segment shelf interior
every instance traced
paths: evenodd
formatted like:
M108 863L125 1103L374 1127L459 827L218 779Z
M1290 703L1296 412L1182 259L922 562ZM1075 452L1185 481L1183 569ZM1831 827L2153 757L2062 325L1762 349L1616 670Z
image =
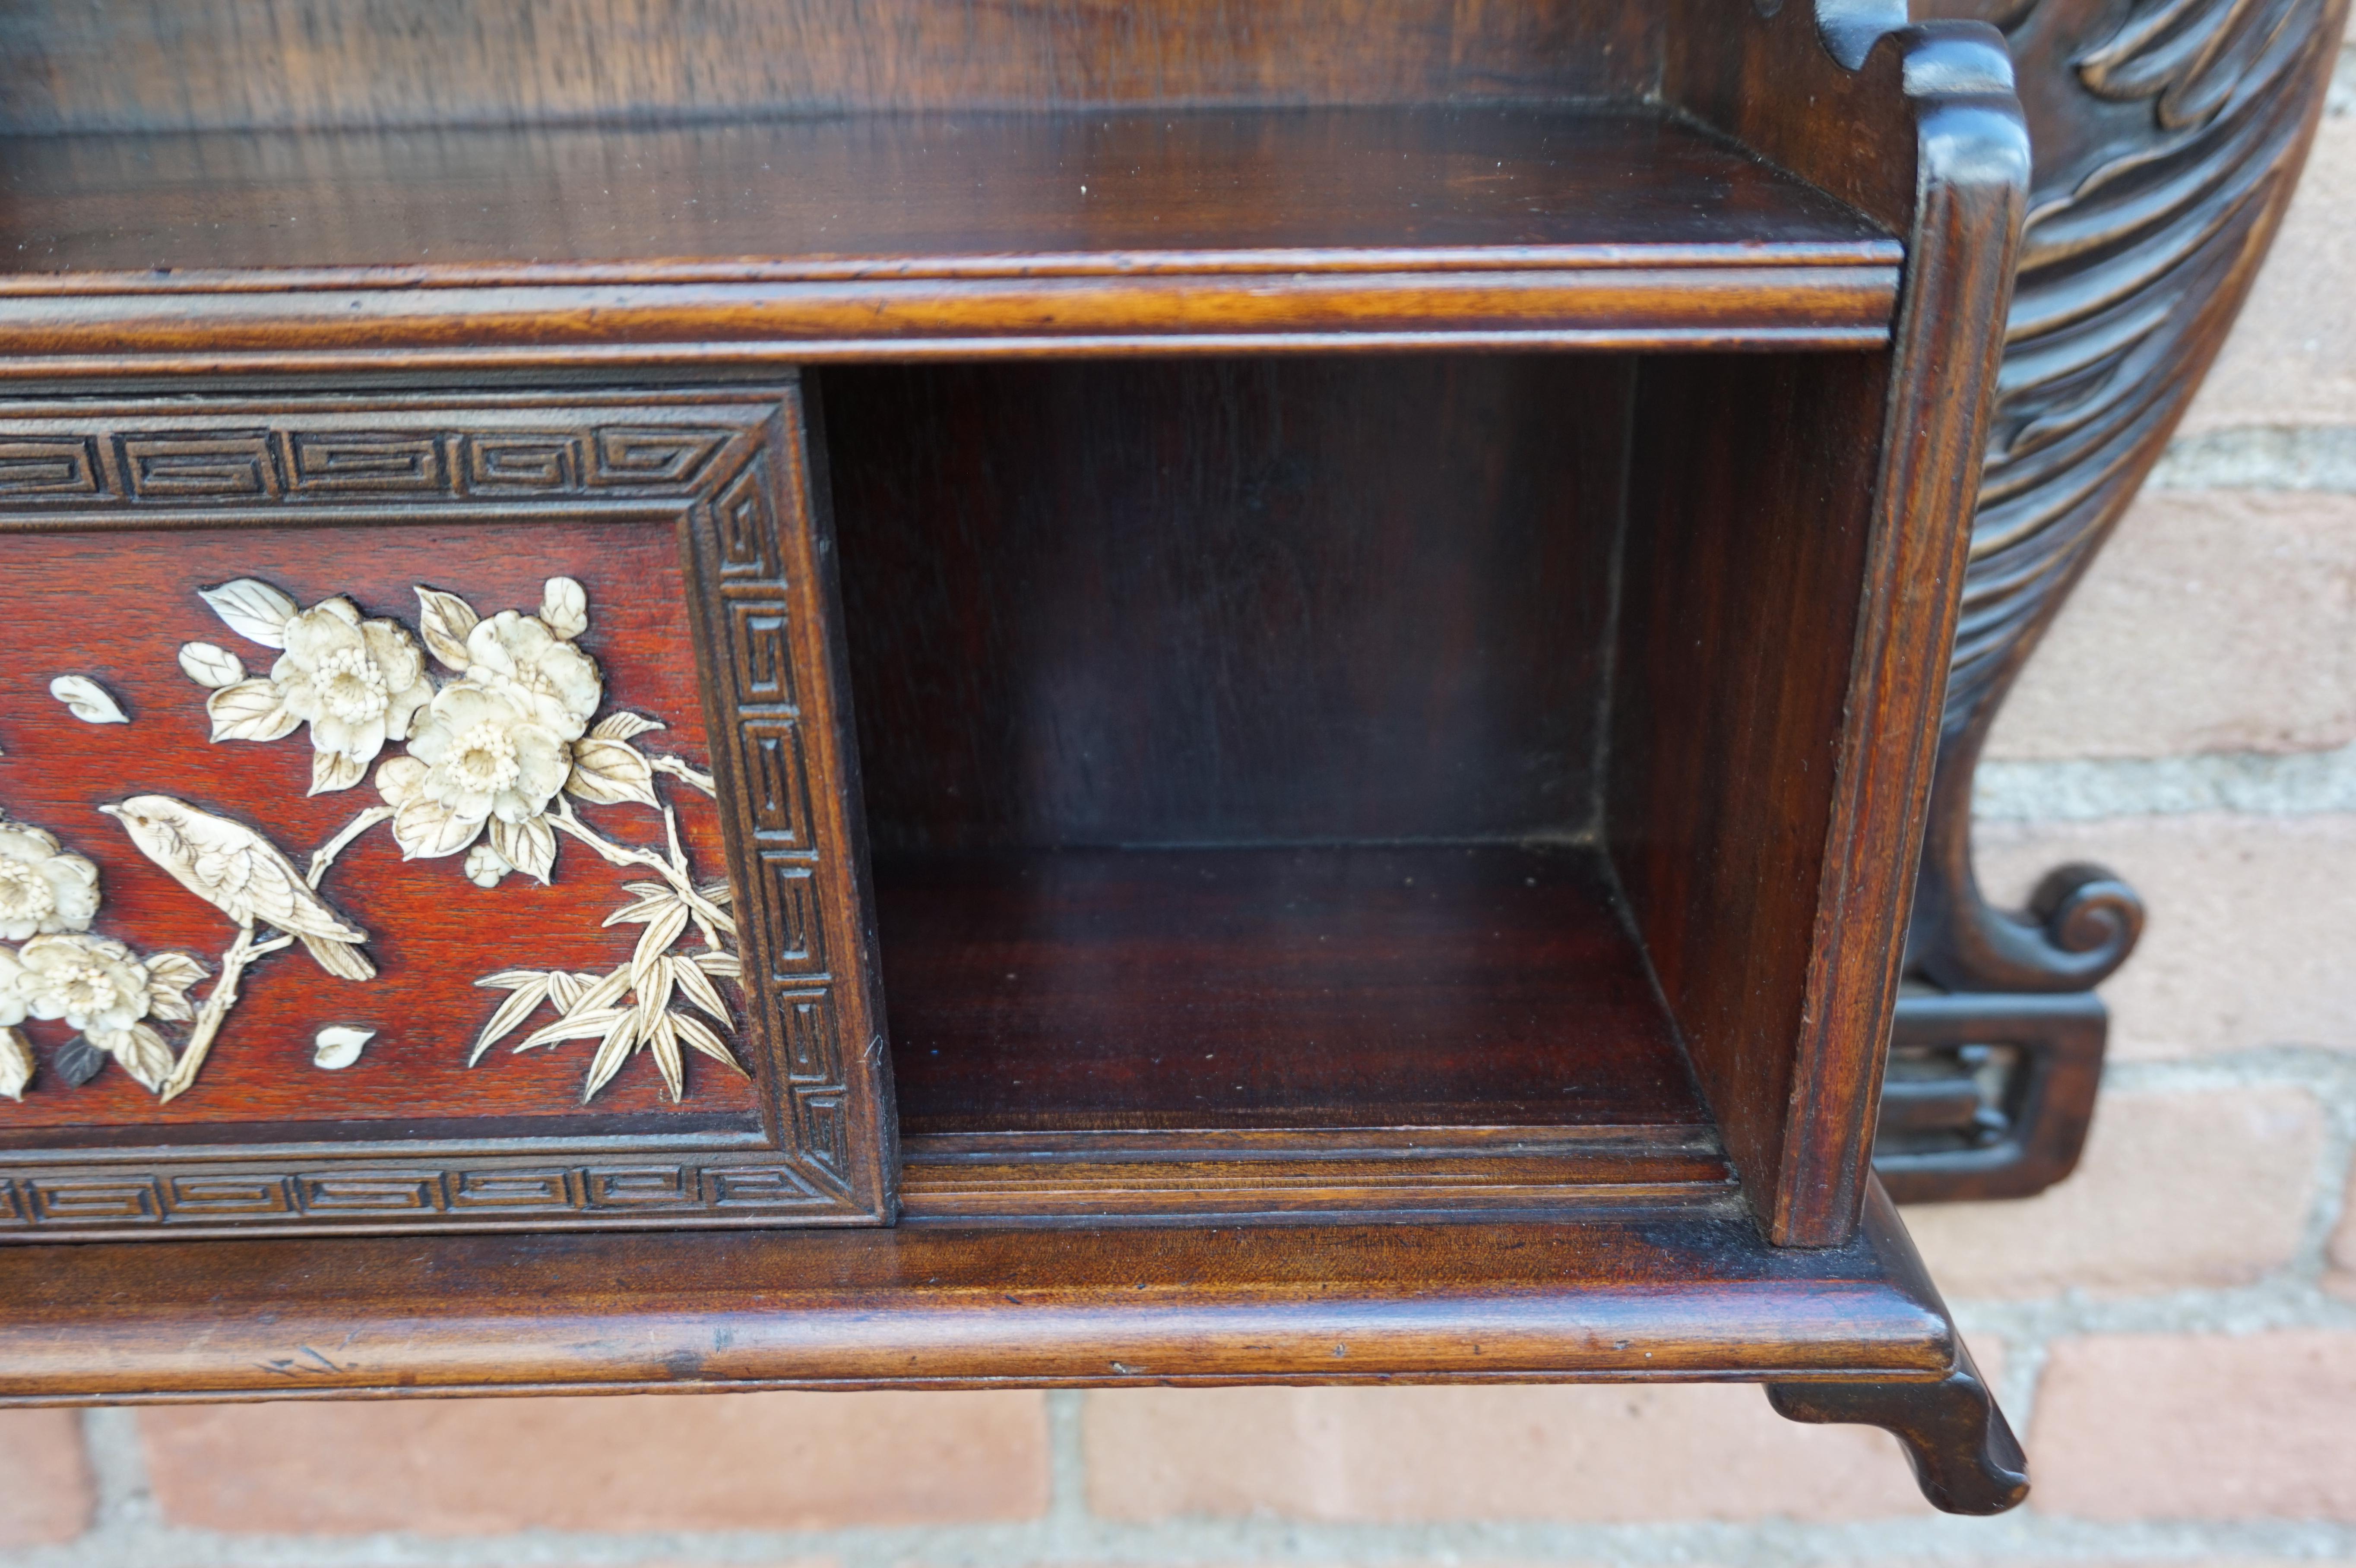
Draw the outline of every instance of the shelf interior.
M599 264L675 273L866 277L1052 272L1537 266L1818 269L1896 267L1898 242L1842 204L1720 140L1648 107L1557 109L1408 107L854 114L694 123L384 130L134 133L0 138L0 270L18 290L68 274L143 274L151 287L190 273L415 269L428 274L519 267L544 278Z
M1709 1122L1613 898L1600 854L1582 848L1324 846L1313 848L1070 850L882 861L873 871L901 1123L906 1134L1299 1128L1706 1127Z

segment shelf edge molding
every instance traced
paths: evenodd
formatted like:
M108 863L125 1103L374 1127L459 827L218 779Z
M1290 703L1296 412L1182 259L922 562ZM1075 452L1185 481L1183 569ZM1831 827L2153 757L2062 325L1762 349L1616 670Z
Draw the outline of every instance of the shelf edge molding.
M1529 347L1866 349L1886 345L1899 283L1896 265L1537 268L1449 272L1150 274L1129 276L362 288L0 294L0 352L16 378L77 358L169 356L231 363L259 356L299 356L306 368L396 357L415 364L580 364L584 354L651 348L676 361L682 348L798 362L829 359L1330 348L1338 339L1375 347L1527 343Z
M1955 1367L1955 1334L1890 1201L1876 1189L1867 1222L1845 1247L1801 1251L1769 1247L1737 1199L1705 1211L1633 1212L1572 1221L1134 1225L1082 1229L981 1220L860 1230L289 1238L11 1250L0 1263L0 1398L12 1404L216 1399L303 1392L342 1396L550 1392L583 1389L1117 1384L1342 1377L1370 1381L1821 1378L1936 1382ZM194 1339L176 1326L201 1308L209 1332Z

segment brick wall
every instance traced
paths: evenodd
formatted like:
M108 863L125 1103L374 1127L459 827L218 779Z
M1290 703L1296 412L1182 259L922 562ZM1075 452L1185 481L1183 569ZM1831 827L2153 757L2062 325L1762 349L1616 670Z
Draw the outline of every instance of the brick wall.
M2029 1445L2039 1489L2029 1509L1989 1522L1931 1516L1881 1434L1783 1424L1752 1388L1291 1390L637 1398L0 1413L0 1560L31 1568L520 1568L1099 1564L2190 1563L2356 1561L2356 51L2351 52L2303 191L2244 323L2161 474L2099 563L2007 711L1981 784L1986 869L2006 892L2070 858L2108 861L2145 891L2154 913L2144 948L2113 986L2113 1063L2083 1169L2070 1184L2031 1202L1914 1211L1909 1221Z

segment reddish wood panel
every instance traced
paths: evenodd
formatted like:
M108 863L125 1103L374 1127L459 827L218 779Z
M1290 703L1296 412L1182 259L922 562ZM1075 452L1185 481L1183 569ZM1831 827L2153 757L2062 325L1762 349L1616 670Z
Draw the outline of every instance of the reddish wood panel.
M1076 851L879 864L876 894L902 1125L910 1133L1041 1129L1625 1124L1700 1125L1708 1119L1592 851L1355 848Z
M308 798L312 749L302 731L276 742L209 742L204 695L176 662L181 645L198 640L233 650L259 675L278 656L226 628L196 590L243 576L270 581L306 606L342 592L367 613L416 625L418 582L463 594L481 612L537 607L546 577L569 574L586 587L592 624L583 642L605 674L605 707L658 717L669 728L643 738L645 747L710 765L675 528L666 523L437 521L401 524L17 534L7 539L8 586L0 595L12 648L0 687L0 812L53 833L100 866L104 903L95 930L145 951L186 950L215 966L235 926L145 859L98 806L145 792L165 793L258 828L299 865L360 810L381 802L371 784ZM45 1066L23 1104L0 1106L0 1140L53 1146L109 1126L229 1128L233 1123L336 1123L340 1137L400 1136L412 1123L525 1116L542 1134L595 1130L626 1116L642 1128L753 1127L754 1092L745 1080L691 1056L687 1100L675 1108L642 1055L584 1112L580 1095L590 1045L575 1042L516 1057L503 1044L469 1070L466 1051L503 993L475 987L477 976L509 966L604 972L626 959L640 927L599 928L634 879L562 838L553 886L514 876L487 891L464 880L460 857L405 863L382 826L344 853L323 883L327 900L367 930L379 978L361 984L327 977L298 950L257 963L195 1088L165 1106L113 1066L79 1088L59 1082L53 1052L72 1032L61 1022L29 1025ZM726 870L717 811L708 799L665 781L692 859L712 881ZM51 678L74 673L97 679L133 718L127 725L84 724L48 694ZM315 1031L331 1023L378 1029L357 1065L329 1072L311 1063ZM661 820L640 806L581 807L614 838L659 848Z

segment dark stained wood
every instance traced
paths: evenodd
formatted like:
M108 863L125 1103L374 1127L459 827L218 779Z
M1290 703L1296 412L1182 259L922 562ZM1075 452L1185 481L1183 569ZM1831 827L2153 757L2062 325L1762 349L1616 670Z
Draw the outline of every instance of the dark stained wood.
M1900 1439L1926 1499L1944 1512L1987 1516L2007 1511L2026 1499L2029 1490L2026 1455L1967 1349L1958 1343L1957 1365L1939 1382L1773 1382L1766 1390L1774 1409L1788 1419L1813 1424L1858 1424L1880 1426Z
M255 271L369 283L718 281L1588 267L1890 268L1901 251L1889 230L1731 144L1655 111L1419 108L874 115L679 125L0 139L0 189L5 189L5 288L50 289L62 274L123 274L117 286L187 288Z
M1488 1127L1039 1133L920 1134L903 1136L903 1221L970 1217L1041 1221L1219 1215L1262 1220L1363 1215L1591 1218L1612 1208L1723 1207L1736 1181L1712 1133L1696 1126L1598 1125L1580 1127Z
M896 108L1205 103L1419 103L1463 100L1639 99L1658 78L1661 25L1650 10L1569 0L1277 0L1243 7L1207 0L1059 0L1023 5L951 5L912 0L485 0L455 7L426 0L382 0L359 8L332 0L130 0L100 7L42 5L11 7L0 37L6 125L36 132L338 124L434 124Z
M1790 68L1805 79L1836 69L1813 46L1815 19L1793 6L1735 48L1710 53L1682 34L1706 65L1672 66L1669 81L1692 102L1884 219L1911 207L1909 286L1889 359L1868 367L1783 361L1697 386L1688 362L1662 368L1675 422L1639 413L1639 443L1680 437L1745 453L1744 482L1697 471L1689 453L1635 459L1631 515L1659 506L1677 529L1717 529L1691 558L1702 592L1661 570L1673 558L1643 525L1631 528L1628 647L1652 649L1629 667L1631 683L1666 678L1676 703L1648 695L1614 710L1633 744L1614 755L1612 843L1630 845L1629 895L1733 1156L1775 1241L1817 1246L1847 1234L1863 1188L1901 943L1944 681L1922 653L1952 638L1978 460L2001 343L1986 327L2006 306L2029 176L2028 145L1999 39L1991 29L1959 24L1856 41L1864 71L1837 80L1841 95L1868 93L1876 74L1906 94L1912 134L1864 157L1834 116L1786 117L1762 132L1762 99L1739 89L1753 71ZM1704 648L1729 661L1772 655L1786 668L1773 684L1730 669L1719 685L1699 679ZM1879 450L1840 449L1826 432L1880 430ZM1660 732L1697 711L1711 714L1697 731ZM1804 943L1802 965L1763 956ZM1704 935L1725 924L1741 938L1730 948Z
M781 362L823 356L1098 352L1166 339L1180 347L1483 344L1872 346L1887 339L1900 251L1888 231L1736 148L1652 111L1328 109L1071 115L881 115L689 127L37 139L0 141L0 352L19 356L237 354L259 368L298 348L419 362L579 363L583 351L697 342Z
M0 1391L27 1400L666 1387L1712 1377L1865 1390L1789 1403L1905 1429L1945 1506L2002 1504L1984 1397L1864 1160L2027 160L1998 37L1981 26L1909 27L1826 0L1241 8L1191 0L996 8L584 0L471 7L199 0L86 14L37 4L0 17L19 126L144 133L0 146L17 268L0 287L0 369L56 411L134 384L372 415L368 387L511 386L515 418L594 389L767 377L759 482L628 514L678 528L725 834L771 1054L759 1104L776 1150L697 1149L695 1223L725 1223L746 1159L833 1174L822 1218L881 1217L898 1171L887 1051L906 1077L910 1221L895 1230L325 1238L0 1249ZM26 494L5 514L34 533L154 527L146 496L93 507ZM781 366L860 361L817 376L831 404L806 443ZM541 1149L488 1136L467 1152L501 1191ZM262 1164L376 1151L244 1147L238 1180L304 1180ZM45 447L10 471L28 493L78 478L73 454ZM1157 357L1210 364L945 368L917 361ZM782 878L816 848L824 880L808 920ZM746 725L804 722L802 760ZM862 822L885 851L866 920ZM151 1150L77 1156L137 1178ZM564 502L572 524L619 517L592 496ZM833 610L831 505L850 599ZM191 135L250 124L378 130Z
M316 1239L0 1250L0 1399L16 1403L780 1387L1101 1385L1290 1381L1376 1382L1794 1377L1938 1384L1957 1368L1960 1344L1888 1201L1876 1195L1857 1237L1833 1249L1772 1248L1736 1203L1556 1222L1021 1227L907 1222L893 1230Z
M684 1108L672 1108L643 1059L584 1107L585 1044L516 1059L505 1046L471 1069L466 1057L501 995L475 985L494 970L559 967L594 977L628 960L637 927L603 924L634 896L587 848L564 839L552 886L468 887L455 858L404 861L381 827L336 863L323 891L369 933L375 980L322 980L299 953L254 967L196 1087L163 1106L114 1067L77 1086L59 1068L70 1025L32 1020L42 1067L0 1136L0 1242L70 1236L614 1224L873 1223L891 1216L896 1168L851 804L824 780L854 785L823 525L814 517L793 386L650 391L103 399L0 405L0 528L10 565L0 608L29 653L0 688L0 811L53 832L101 867L100 935L217 963L236 925L133 849L98 807L145 792L169 795L260 831L298 862L380 796L370 784L313 796L307 741L211 743L202 692L177 663L184 643L235 644L255 675L276 656L222 626L198 591L250 575L312 604L337 593L415 628L420 582L462 593L482 613L538 608L545 579L571 572L588 588L588 647L606 669L605 711L637 711L667 724L648 745L717 775L719 807L675 789L698 874L728 880L745 974L730 1033L753 1083L693 1058ZM52 677L91 677L130 709L129 724L84 724L49 695ZM332 1074L311 1066L314 1032L335 1022L380 1031L360 1062ZM619 843L660 848L665 818L590 806L582 813Z
M2032 1196L2067 1177L2078 1164L2094 1116L2104 1055L2106 1023L2103 1003L2092 994L1935 993L1918 987L1897 1005L1875 1154L1875 1170L1899 1201L1976 1201Z
M2322 0L2194 4L2164 16L2149 3L2117 9L2044 2L2000 8L2036 152L2031 199L1955 646L1907 955L1909 972L1963 993L1923 1004L1933 1034L1976 1027L1981 1039L2026 1030L2029 1054L1999 1143L1953 1156L1893 1144L1885 1175L1912 1200L2028 1196L2069 1174L2091 1117L2106 1024L2092 988L2126 961L2144 926L2141 897L2104 866L2076 862L2053 869L2020 911L1994 907L1978 886L1971 854L1971 799L1978 753L2013 681L2158 459L2220 347L2275 234L2304 160L2332 72L2346 7Z
M836 370L822 373L870 831L884 852L987 847L1568 836L1593 827L1594 754L1631 369L1616 358L1392 358L1363 360Z
M1660 985L1734 1159L1772 1224L1785 1168L1801 1036L1807 1021L1807 973L1860 604L1857 592L1870 526L1872 451L1846 433L1872 420L1887 397L1888 371L1878 360L1777 358L1649 361L1640 377L1612 729L1606 839ZM1856 1094L1861 1085L1807 1079L1811 1093Z
M876 893L902 1126L910 1133L1138 1128L1708 1125L1705 1115L1592 850L1353 848L1076 851L877 865Z
M2037 153L2034 188L1977 517L1907 960L1912 970L1946 988L1994 992L2087 992L2126 961L2143 928L2141 899L2104 867L2057 867L2020 912L1991 907L1972 871L1969 801L1979 751L2016 676L2157 461L2223 341L2277 228L2313 137L2347 14L2343 0L2273 0L2258 5L2199 4L2156 30L2148 4L2117 12L2045 1L2008 19Z

